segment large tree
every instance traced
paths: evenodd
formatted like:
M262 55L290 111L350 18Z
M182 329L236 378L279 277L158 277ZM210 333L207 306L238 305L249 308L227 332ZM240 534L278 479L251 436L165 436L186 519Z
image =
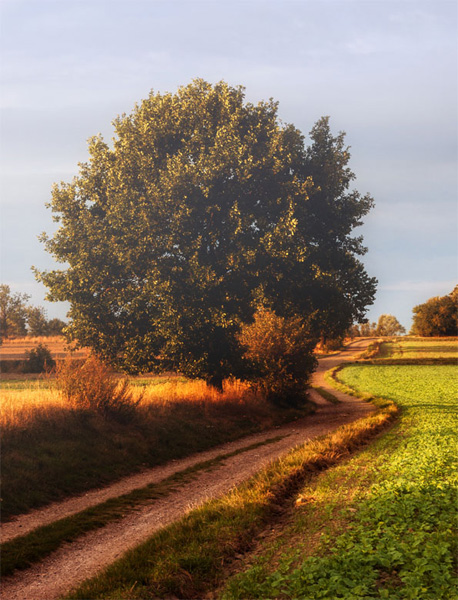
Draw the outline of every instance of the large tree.
M60 228L52 239L43 235L47 250L66 268L37 275L50 289L49 299L70 301L73 336L116 365L133 371L157 368L177 368L191 376L200 376L218 386L225 376L242 373L239 325L251 321L258 306L267 306L281 316L303 315L313 322L315 335L339 332L364 315L365 307L373 301L376 281L368 277L357 257L364 252L360 239L349 234L371 207L372 199L347 190L354 175L347 169L349 154L343 143L343 134L332 138L326 117L312 131L312 146L307 150L299 130L278 120L276 102L245 103L243 88L233 88L223 82L213 86L199 79L174 94L153 93L129 114L114 121L116 136L111 148L98 136L89 141L90 158L73 182L54 187L50 205Z

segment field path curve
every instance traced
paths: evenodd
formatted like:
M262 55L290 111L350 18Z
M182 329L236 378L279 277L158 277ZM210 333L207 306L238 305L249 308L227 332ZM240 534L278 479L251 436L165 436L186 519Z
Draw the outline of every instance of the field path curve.
M226 459L212 470L199 472L193 481L184 484L168 495L133 511L121 520L109 524L101 529L87 533L70 544L66 544L48 557L28 569L3 578L0 597L5 600L55 600L120 557L127 551L151 536L154 532L178 519L191 509L214 497L221 496L253 475L269 463L298 445L330 432L342 425L367 415L375 407L332 389L324 380L324 372L332 367L355 359L373 341L365 339L354 342L339 353L320 359L318 368L313 377L313 384L328 389L340 400L340 404L330 404L313 390L309 393L318 406L316 413L294 422L217 447L126 478L112 485L22 515L2 526L2 541L11 540L32 530L133 490L164 479L191 466L278 436L279 440L241 453Z

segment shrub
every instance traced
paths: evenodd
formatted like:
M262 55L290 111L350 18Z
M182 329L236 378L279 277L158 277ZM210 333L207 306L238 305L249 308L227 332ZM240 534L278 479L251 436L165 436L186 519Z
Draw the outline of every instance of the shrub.
M345 337L346 336L342 336L334 338L328 339L324 342L323 346L323 350L326 352L331 352L336 351L342 349L344 343Z
M23 367L25 372L34 373L41 373L49 371L56 367L56 363L48 347L41 343L39 343L36 347L26 352L26 360Z
M100 415L105 419L111 418L121 422L131 421L135 415L137 407L143 397L143 393L134 395L126 378L120 378L96 357L91 356L83 362L75 361L68 359L60 364L57 368L56 385L68 402L73 408L91 412Z
M316 359L313 352L317 340L311 336L302 318L298 317L285 318L268 309L262 308L255 313L254 323L244 326L240 335L240 341L246 347L245 356L250 365L252 384L263 392L266 399L274 404L282 406L298 406L306 400L306 389L309 377L316 366Z

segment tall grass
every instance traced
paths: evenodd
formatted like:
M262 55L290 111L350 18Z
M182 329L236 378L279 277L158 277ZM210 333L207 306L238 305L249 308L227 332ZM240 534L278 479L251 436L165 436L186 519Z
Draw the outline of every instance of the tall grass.
M129 396L129 406L135 406L128 419L108 419L102 414L83 405L76 406L51 385L53 381L30 383L30 387L5 391L0 412L3 442L2 455L2 518L21 513L44 504L109 483L127 474L191 454L298 417L312 411L311 404L300 410L277 410L239 382L228 382L222 395L201 382L171 378L167 381L159 378L150 380L150 384L125 387L125 391ZM49 388L41 387L47 383Z
M221 394L201 380L188 380L177 377L164 378L158 377L131 381L130 391L135 402L141 397L141 414L155 412L159 415L170 409L176 410L180 408L200 407L205 414L220 410L226 411L242 409L249 413L265 405L260 395L253 392L248 385L235 379L225 382L225 390ZM0 427L4 430L29 428L45 419L52 419L63 417L73 411L75 407L54 382L52 378L43 377L38 379L7 383L3 388L0 406Z

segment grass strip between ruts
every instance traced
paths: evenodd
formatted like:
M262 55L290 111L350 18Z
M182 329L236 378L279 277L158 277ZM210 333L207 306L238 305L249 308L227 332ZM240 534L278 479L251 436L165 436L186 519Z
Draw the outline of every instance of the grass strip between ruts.
M201 462L176 473L157 483L153 483L86 509L70 516L40 527L23 536L18 537L1 545L1 576L7 576L17 569L24 569L47 556L57 549L65 542L70 542L87 532L101 528L111 522L121 519L130 511L147 502L161 498L170 494L179 486L187 483L194 479L199 472L215 468L228 459L234 456L283 439L284 436L277 436L216 457L210 460Z
M196 598L221 585L225 566L233 560L236 554L250 549L257 535L282 509L282 505L302 483L315 474L337 463L383 430L396 418L397 407L389 401L380 401L382 408L376 413L340 428L328 435L296 448L237 488L220 498L212 500L187 515L179 521L158 532L143 544L128 552L99 575L87 581L65 598L76 599L140 599L175 596L182 598Z
M323 398L327 401L334 404L338 404L342 402L333 394L327 390L319 386L311 385L313 386L309 386L314 390Z

